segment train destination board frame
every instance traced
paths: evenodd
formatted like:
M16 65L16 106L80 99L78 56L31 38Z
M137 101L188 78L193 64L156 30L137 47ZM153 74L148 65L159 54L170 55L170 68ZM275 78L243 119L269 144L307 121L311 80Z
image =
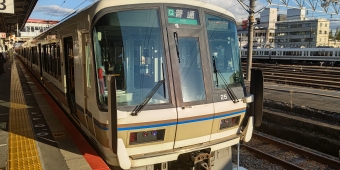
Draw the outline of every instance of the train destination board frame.
M181 8L175 7L167 7L167 9L168 23L172 24L176 24L195 25L200 25L198 13L198 10L196 9Z

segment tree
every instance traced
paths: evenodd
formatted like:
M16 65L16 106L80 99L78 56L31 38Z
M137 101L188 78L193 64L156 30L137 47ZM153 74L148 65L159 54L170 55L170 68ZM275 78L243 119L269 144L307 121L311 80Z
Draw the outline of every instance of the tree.
M329 34L329 39L333 39L334 37L333 36L332 29L330 29Z
M334 35L335 40L340 40L340 33L338 27L336 30L335 37Z

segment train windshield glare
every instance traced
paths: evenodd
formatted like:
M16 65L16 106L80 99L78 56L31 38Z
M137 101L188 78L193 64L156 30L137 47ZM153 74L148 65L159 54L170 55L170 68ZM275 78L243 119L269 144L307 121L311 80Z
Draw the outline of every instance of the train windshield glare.
M216 65L216 69L222 74L224 78L230 86L240 86L241 79L242 75L240 64L240 58L237 39L237 34L236 27L234 23L226 19L212 15L206 14L205 16L207 33L208 37L210 56L211 64L215 58ZM222 82L221 77L213 76L214 84L214 88L220 89L224 87L218 84L218 82Z
M191 102L203 100L206 100L205 90L203 76L201 58L200 50L199 45L199 39L192 37L179 37L178 41L180 60L179 66L180 72L181 87L182 89L183 102Z
M136 10L108 13L98 20L93 30L94 47L96 63L99 100L103 105L107 105L107 98L106 75L111 74L116 77L117 89L117 106L132 106L140 104L146 96L159 81L164 79L165 74L162 70L166 70L166 65L164 61L163 41L160 27L159 14L158 10L154 9L149 9L145 10ZM159 88L148 103L149 104L169 103L168 90L164 83Z

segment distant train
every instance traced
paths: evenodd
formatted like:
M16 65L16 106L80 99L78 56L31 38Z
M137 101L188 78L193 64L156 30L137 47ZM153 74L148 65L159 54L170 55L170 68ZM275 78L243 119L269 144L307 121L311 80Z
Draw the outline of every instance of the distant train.
M340 62L340 48L274 48L270 49L268 48L264 48L262 49L253 49L252 58L256 60L264 61L265 60L272 60L284 62L290 61L295 62L312 62L314 63L319 62L323 62L331 64L339 64ZM247 49L241 49L241 58L246 60L247 56Z
M232 161L231 146L242 141L246 142L250 140L254 126L260 126L262 118L263 82L262 72L258 69L252 72L252 95L246 93L239 54L235 17L225 9L201 1L191 0L101 0L76 13L40 35L16 48L16 52L22 61L40 81L96 146L106 162L124 169L162 169L232 169Z

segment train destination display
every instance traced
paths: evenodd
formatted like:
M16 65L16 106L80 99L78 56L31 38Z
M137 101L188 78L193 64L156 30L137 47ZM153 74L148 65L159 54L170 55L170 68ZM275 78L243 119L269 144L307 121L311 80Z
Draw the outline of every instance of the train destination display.
M198 10L194 9L180 8L173 8L169 7L171 8L167 8L168 22L172 24L178 24L195 25L199 25L199 23Z

